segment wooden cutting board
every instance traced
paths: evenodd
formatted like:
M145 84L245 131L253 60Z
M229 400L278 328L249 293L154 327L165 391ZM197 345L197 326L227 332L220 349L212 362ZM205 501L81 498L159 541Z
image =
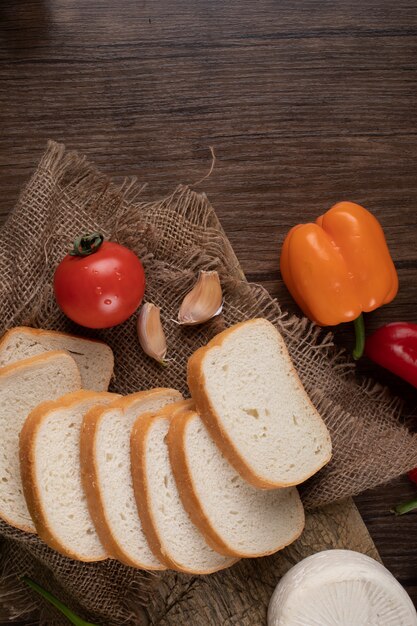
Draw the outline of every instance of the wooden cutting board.
M128 597L133 619L126 623L136 626L265 626L269 601L277 582L293 565L310 555L323 550L339 548L359 551L380 560L376 548L352 499L351 498L306 514L306 527L300 539L283 551L269 557L241 561L227 570L208 576L191 576L171 571L151 575L151 592L144 603L139 590ZM235 275L242 280L246 279L228 240L225 235L223 244L227 250ZM58 617L54 624L63 626L66 622ZM120 626L120 622L106 622L106 626ZM222 232L222 226L217 221L216 228ZM149 577L143 587L149 588Z
M361 552L381 561L377 550L353 499L350 498L306 513L306 527L300 539L284 550L269 557L247 560L242 560L230 569L208 576L187 576L173 572L165 573L162 579L155 584L155 592L152 597L153 603L146 608L146 618L151 626L265 626L269 600L279 580L291 567L304 558L322 550L333 549L348 549ZM216 226L225 236L224 244L228 249L228 254L235 257L234 271L242 280L246 280L244 273L219 221Z
M322 550L339 548L354 550L364 553L380 561L377 550L361 517L352 499L348 499L307 514L305 531L299 540L285 550L270 557L241 561L228 570L210 576L200 577L196 576L190 577L172 572L156 584L152 605L147 607L147 618L150 626L265 626L269 600L278 581L293 565L305 557Z

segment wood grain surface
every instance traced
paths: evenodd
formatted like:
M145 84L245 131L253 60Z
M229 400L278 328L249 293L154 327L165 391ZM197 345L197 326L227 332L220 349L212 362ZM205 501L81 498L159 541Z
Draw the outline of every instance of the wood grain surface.
M100 168L114 176L133 175L148 183L146 197L155 197L170 191L179 182L194 183L210 169L209 145L215 149L216 165L212 175L196 188L206 190L249 280L262 283L288 310L296 310L281 280L278 268L279 248L290 225L313 218L342 198L365 204L382 222L400 277L400 292L393 303L367 316L368 330L391 320L417 321L417 5L414 0L346 0L342 3L331 0L258 0L176 0L153 2L134 0L38 0L2 0L0 7L0 213L4 220L50 137L89 155ZM397 519L388 512L393 504L416 493L405 478L363 495L356 500L384 562L417 601L417 518L413 514ZM405 399L407 417L417 415L416 390L364 360L357 368L388 385ZM351 328L338 328L335 335L340 345L351 346Z
M369 538L369 534L352 500L348 499L309 513L306 518L306 527L300 539L281 552L262 559L243 559L231 568L208 577L188 576L185 587L184 576L175 572L169 572L153 594L151 605L146 608L145 612L149 625L164 626L265 626L269 601L279 579L293 566L304 558L324 549L333 549L346 545L379 560L378 553Z

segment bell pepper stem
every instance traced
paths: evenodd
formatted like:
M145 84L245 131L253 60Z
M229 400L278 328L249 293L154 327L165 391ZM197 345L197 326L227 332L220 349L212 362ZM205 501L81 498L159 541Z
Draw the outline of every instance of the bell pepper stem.
M70 622L76 626L99 626L91 623L81 619L60 601L54 596L28 577L22 577L22 579L29 587L35 591L45 599L62 613Z
M353 352L353 357L355 361L361 358L363 354L365 345L365 328L363 314L360 314L359 317L354 320L355 338L355 346Z
M400 504L395 507L394 508L392 512L396 514L397 515L402 515L417 509L417 498L413 498L415 499Z

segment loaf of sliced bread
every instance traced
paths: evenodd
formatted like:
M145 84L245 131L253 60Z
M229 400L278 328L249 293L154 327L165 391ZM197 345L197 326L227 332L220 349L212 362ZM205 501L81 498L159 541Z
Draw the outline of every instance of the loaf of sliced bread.
M7 331L0 341L0 367L48 351L67 350L76 362L80 371L83 388L98 391L107 391L113 371L114 361L113 353L110 347L101 341L91 340L55 331L37 329L26 327L16 327Z
M329 461L331 456L331 443L328 431L321 417L313 405L303 387L295 370L282 337L273 325L265 319L255 319L236 325L221 333L191 356L188 365L188 384L197 409L214 439L229 461L248 482L259 488L272 488L296 485L308 479Z
M210 547L183 507L172 471L166 439L171 420L178 412L190 406L190 401L183 401L167 406L155 415L149 413L139 417L134 424L131 437L131 455L132 475L137 505L145 535L152 550L158 559L168 568L192 574L209 574L232 565L236 559L221 555Z
M81 390L67 394L55 401L51 401L40 404L28 415L20 434L20 463L22 483L27 505L38 534L48 545L68 557L82 561L96 561L104 559L107 555L98 537L88 509L81 481L80 456L80 432L84 414L93 407L107 405L119 398L117 394Z
M173 389L155 389L150 391L139 392L118 400L107 407L95 407L86 414L83 421L81 436L81 462L82 478L90 513L100 540L109 555L130 566L148 570L166 569L156 557L151 550L144 534L135 499L131 472L130 451L130 438L133 425L140 414L158 411L166 405L183 399L181 394Z
M81 380L78 368L73 358L63 351L54 351L35 356L12 364L0 369L0 431L2 435L0 458L0 518L12 525L28 532L35 532L35 528L30 516L23 493L19 463L19 434L28 414L39 404L47 400L56 399L67 393L81 389Z
M237 557L257 557L271 554L285 547L298 538L304 527L304 510L297 491L294 487L272 490L261 490L252 486L242 479L230 464L213 441L203 422L195 411L188 410L175 415L171 421L168 436L168 443L171 465L182 502L191 519L214 549L226 555Z

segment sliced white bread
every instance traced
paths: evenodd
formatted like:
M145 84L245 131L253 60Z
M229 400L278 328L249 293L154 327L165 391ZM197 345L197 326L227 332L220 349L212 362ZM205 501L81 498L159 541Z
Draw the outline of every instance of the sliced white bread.
M19 434L27 416L33 408L46 400L56 399L69 392L79 390L81 386L80 374L76 363L68 353L61 351L49 352L20 361L0 369L0 431L3 435L0 456L0 517L11 525L34 534L35 527L31 519L24 497L19 464Z
M237 559L221 555L210 547L183 507L171 468L167 443L166 439L171 420L178 412L190 407L190 401L183 401L165 407L155 415L149 413L139 417L133 427L131 437L131 455L132 475L137 505L145 535L152 550L157 558L168 568L192 574L209 574L232 565Z
M114 361L113 352L108 345L100 341L83 338L60 332L26 327L15 327L6 332L0 341L0 367L48 351L67 350L77 363L81 376L83 388L98 391L107 391L113 371Z
M81 435L81 465L83 485L90 513L101 541L109 555L130 566L150 570L165 569L164 565L157 559L150 548L143 531L136 504L131 473L130 452L130 438L133 425L139 415L149 412L156 412L168 404L182 399L181 394L174 389L156 389L149 391L139 392L116 401L107 407L97 407L90 410L84 417Z
M264 319L254 319L234 326L219 334L204 347L196 351L188 361L188 384L197 409L217 444L242 477L256 487L268 489L296 485L306 480L327 463L331 457L331 440L325 424L306 393L292 363L282 336L271 323Z
M241 478L215 444L204 424L195 411L183 411L172 418L168 434L168 443L171 465L182 502L191 519L215 550L229 556L240 557L258 557L274 553L296 540L304 529L304 510L296 488L269 490L261 490L252 486Z
M81 390L67 394L55 401L44 402L31 411L25 422L20 435L20 463L22 483L27 505L38 534L49 546L68 557L82 561L96 561L105 559L107 555L98 537L88 509L81 481L80 454L80 432L84 414L93 407L107 405L120 397L116 394Z

